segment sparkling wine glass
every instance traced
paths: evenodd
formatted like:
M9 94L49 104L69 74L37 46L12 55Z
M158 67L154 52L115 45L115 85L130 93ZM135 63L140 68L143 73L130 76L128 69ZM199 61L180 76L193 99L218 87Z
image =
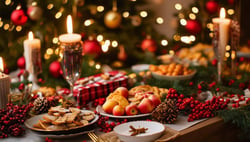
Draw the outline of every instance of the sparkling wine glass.
M82 46L81 42L78 42L74 43L61 43L61 50L62 60L61 62L65 79L66 79L70 86L70 95L67 97L73 97L73 90L75 82L79 79L81 74L82 56Z

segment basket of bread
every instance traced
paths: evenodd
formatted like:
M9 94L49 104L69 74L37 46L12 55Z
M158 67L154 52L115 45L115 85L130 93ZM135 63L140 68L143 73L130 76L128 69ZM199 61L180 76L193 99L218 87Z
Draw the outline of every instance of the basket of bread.
M172 63L170 64L152 65L152 63L149 67L149 71L153 72L152 73L152 76L157 79L162 80L186 80L190 79L195 75L196 71L191 69L189 69L189 67L183 65L178 63Z
M66 109L60 106L55 106L57 107L51 107L48 111L48 113L37 115L30 118L25 121L25 126L35 132L42 134L70 134L93 129L92 126L98 119L98 115L96 115L93 111L87 110L81 110L75 107L71 107L68 109Z

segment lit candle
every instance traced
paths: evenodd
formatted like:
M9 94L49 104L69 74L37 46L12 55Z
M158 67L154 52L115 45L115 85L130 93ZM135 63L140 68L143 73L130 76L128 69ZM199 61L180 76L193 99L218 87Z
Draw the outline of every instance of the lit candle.
M40 39L34 38L34 36L32 32L29 32L28 35L28 40L27 38L24 42L24 55L25 59L26 69L29 73L33 73L35 72L34 69L34 61L32 60L37 59L37 60L35 61L40 62L40 57L37 57L41 55L40 54L41 43Z
M0 57L0 108L5 108L8 101L8 97L10 90L10 77L7 75L1 72L5 71L4 70L4 65L2 57Z
M67 32L68 32L67 34L63 34L59 36L59 41L61 42L68 43L72 43L81 41L81 36L82 35L73 33L73 29L72 18L69 14L67 17Z
M228 42L229 38L229 34L230 24L231 20L227 18L225 18L226 16L225 8L221 8L220 11L220 17L218 18L213 18L212 20L215 26L218 26L219 38L218 36L219 43L218 43L220 54L222 55L222 59L224 57L225 53L225 48Z

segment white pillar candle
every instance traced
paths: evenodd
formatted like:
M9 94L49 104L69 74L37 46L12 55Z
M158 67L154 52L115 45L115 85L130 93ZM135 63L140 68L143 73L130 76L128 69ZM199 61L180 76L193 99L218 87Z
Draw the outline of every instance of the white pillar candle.
M10 77L7 75L1 72L5 71L4 70L4 66L3 61L1 56L0 59L0 108L5 108L7 103L8 103L8 96L10 92Z
M59 36L59 41L63 43L73 43L81 41L81 35L79 34L73 33L73 29L72 18L69 14L69 16L67 16L67 32L68 32L67 34L63 34Z
M219 48L218 51L220 55L221 57L222 55L221 59L223 59L225 54L225 48L228 42L229 38L229 34L230 24L231 20L227 18L224 17L226 17L226 13L224 8L221 8L220 13L220 17L218 18L213 18L212 21L216 27L217 25L219 29L218 30L219 34L218 41L219 39L218 48Z
M29 32L28 37L28 39L24 41L24 54L26 66L26 70L30 73L35 73L34 68L34 61L31 61L37 59L36 61L41 62L40 58L42 57L37 57L41 55L40 54L41 43L40 39L34 38L34 37L32 32ZM38 64L40 64L39 62Z

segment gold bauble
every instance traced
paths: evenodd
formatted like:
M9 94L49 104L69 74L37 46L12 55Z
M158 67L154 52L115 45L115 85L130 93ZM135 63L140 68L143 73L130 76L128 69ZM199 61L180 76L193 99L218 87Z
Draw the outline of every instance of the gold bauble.
M121 23L122 19L122 18L121 14L115 11L110 11L106 13L104 18L104 22L107 27L111 29L114 29L119 27Z

